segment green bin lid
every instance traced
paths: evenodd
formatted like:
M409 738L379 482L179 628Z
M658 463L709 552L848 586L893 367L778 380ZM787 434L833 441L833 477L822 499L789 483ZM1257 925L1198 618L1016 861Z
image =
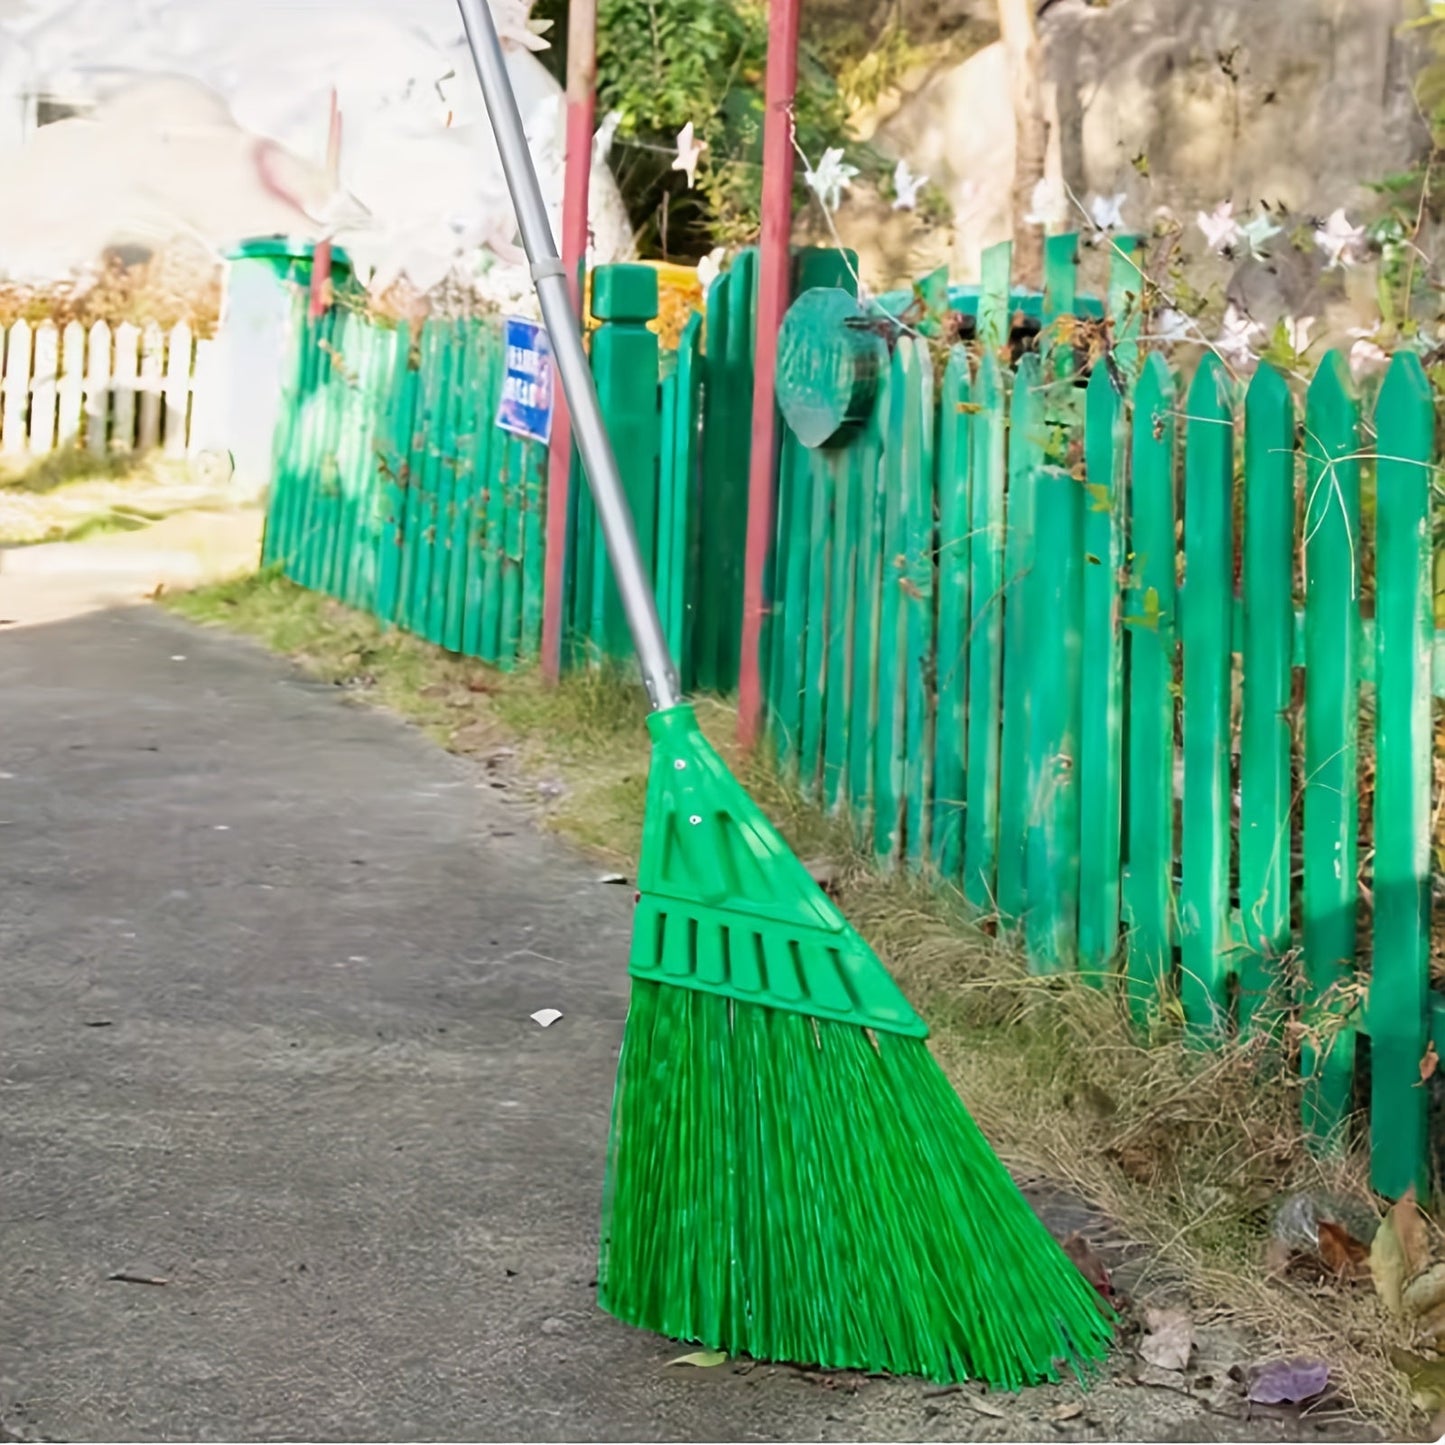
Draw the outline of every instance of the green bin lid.
M314 255L316 243L298 238L278 235L250 238L224 253L228 261L260 259L309 261ZM344 248L332 243L332 265L350 268L351 260Z

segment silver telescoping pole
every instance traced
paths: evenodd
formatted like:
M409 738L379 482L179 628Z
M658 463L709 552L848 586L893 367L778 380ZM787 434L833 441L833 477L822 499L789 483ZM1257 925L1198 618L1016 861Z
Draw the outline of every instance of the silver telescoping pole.
M459 5L554 356L571 415L574 434L604 534L607 550L649 695L655 710L675 706L681 700L678 676L667 647L650 582L645 572L616 459L605 426L562 264L558 254L506 64L487 0L459 0Z

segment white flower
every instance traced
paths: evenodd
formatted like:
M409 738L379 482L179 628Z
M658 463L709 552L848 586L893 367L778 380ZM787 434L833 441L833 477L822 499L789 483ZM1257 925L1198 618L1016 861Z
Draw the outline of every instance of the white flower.
M816 168L810 164L805 168L804 181L817 197L824 210L831 214L836 211L841 203L843 192L851 188L851 182L859 173L857 168L843 161L844 152L840 146L826 149Z
M1261 327L1231 303L1226 310L1220 334L1214 344L1214 348L1222 358L1237 368L1243 369L1255 360L1255 354L1251 343L1263 332Z
M1122 214L1122 206L1125 200L1125 193L1118 193L1108 197L1096 194L1089 203L1089 214L1094 226L1101 231L1123 230L1126 226Z
M726 254L724 247L716 247L699 261L695 269L705 298L721 272L721 263Z
M1030 209L1023 219L1027 225L1040 226L1062 224L1068 217L1067 203L1060 186L1045 176L1037 182L1030 196Z
M1339 267L1356 258L1364 237L1364 228L1351 226L1342 208L1337 208L1323 225L1316 229L1315 242L1327 256L1327 269Z
M895 195L893 210L911 210L916 207L919 191L929 178L925 175L914 176L906 160L900 158L895 168L893 180Z
M1285 317L1282 322L1289 345L1296 355L1301 355L1307 351L1310 343L1310 334L1316 318L1309 316L1299 318Z
M621 112L614 110L608 112L595 132L593 144L593 164L606 163L622 119Z
M1233 216L1233 203L1226 201L1220 203L1212 213L1198 212L1196 218L1196 223L1203 234L1210 250L1221 254L1233 247L1240 238L1240 230Z
M551 27L552 21L533 20L530 14L533 0L489 0L493 18L503 49L524 49L535 52L550 47L550 42L542 37L544 32Z
M1352 374L1358 377L1364 372L1373 368L1388 365L1391 356L1373 339L1362 336L1352 346L1349 355L1349 360Z
M1238 228L1239 237L1247 243L1251 254L1256 259L1262 259L1269 253L1264 250L1265 243L1282 232L1282 227L1274 224L1266 211L1261 210L1255 218L1243 226Z
M1163 343L1183 343L1198 339L1198 329L1194 321L1183 313L1173 308L1165 308L1154 318L1153 329L1153 339Z
M696 186L696 172L702 152L708 147L706 142L695 139L694 126L692 122L688 122L678 134L676 140L677 155L672 164L671 170L685 172L689 188Z

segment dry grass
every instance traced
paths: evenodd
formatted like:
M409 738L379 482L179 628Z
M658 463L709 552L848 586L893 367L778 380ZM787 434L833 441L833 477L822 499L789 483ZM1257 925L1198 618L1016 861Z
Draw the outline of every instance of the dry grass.
M1367 1285L1346 1285L1317 1276L1271 1279L1264 1265L1272 1208L1285 1192L1312 1188L1370 1203L1360 1158L1319 1159L1306 1150L1299 1126L1298 1065L1288 1046L1261 1039L1211 1051L1189 1049L1167 1020L1145 1039L1130 1024L1116 989L1094 987L1077 977L1030 977L1014 942L968 914L958 893L920 878L882 874L854 848L849 828L810 805L761 758L739 759L731 742L733 713L721 702L699 703L702 725L803 858L826 860L845 909L931 1024L936 1054L992 1141L1014 1169L1069 1185L1150 1250L1154 1283L1185 1283L1201 1317L1240 1324L1255 1335L1261 1356L1315 1354L1328 1358L1357 1408L1395 1432L1417 1432L1420 1425L1386 1353L1399 1339ZM452 749L473 755L539 798L545 822L625 870L636 861L647 764L643 693L616 671L578 675L549 690L532 671L506 675L445 653L270 576L176 597L170 604L185 617L238 630L298 659L308 670L407 716Z

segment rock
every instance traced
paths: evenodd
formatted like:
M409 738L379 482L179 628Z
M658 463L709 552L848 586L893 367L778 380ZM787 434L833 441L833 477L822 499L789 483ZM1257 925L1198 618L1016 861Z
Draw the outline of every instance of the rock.
M1039 29L1045 64L1045 108L1050 120L1049 175L1063 178L1079 199L1122 192L1124 220L1141 231L1161 206L1185 221L1187 242L1198 255L1203 240L1190 228L1195 212L1232 198L1240 215L1253 214L1262 201L1303 218L1378 209L1370 183L1408 168L1422 153L1426 138L1411 88L1416 52L1411 36L1401 31L1399 0L1294 0L1288 4L1244 0L1115 0L1104 6L1081 0L1053 0L1040 6ZM902 157L946 193L955 211L952 279L977 279L981 249L1010 236L1014 135L1009 80L1003 46L993 42L962 60L910 77L890 113L859 117L860 130L885 156ZM909 227L880 228L867 206L851 218L846 204L836 218L845 243L859 250L861 272L868 283L889 286L920 273L908 270ZM1318 277L1279 275L1280 309L1310 315Z
M1299 1191L1278 1199L1271 1213L1271 1237L1290 1248L1302 1251L1315 1251L1319 1244L1319 1222L1325 1220L1340 1225L1354 1237L1366 1243L1372 1239L1378 1226L1378 1220L1368 1205L1359 1200L1322 1191Z

